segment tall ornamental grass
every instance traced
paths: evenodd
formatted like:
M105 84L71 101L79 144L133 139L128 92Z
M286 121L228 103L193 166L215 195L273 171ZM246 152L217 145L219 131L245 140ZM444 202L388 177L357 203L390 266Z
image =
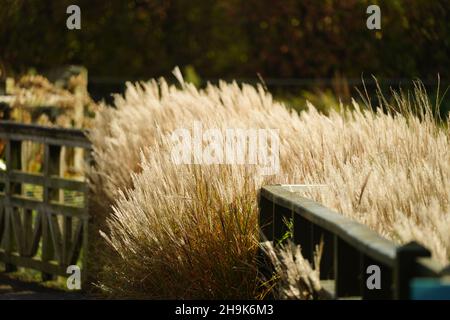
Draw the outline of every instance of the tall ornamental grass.
M419 84L411 97L395 96L392 103L380 99L376 110L354 102L350 109L342 106L331 110L327 116L320 113L311 105L299 114L289 110L261 87L222 82L200 90L182 80L177 72L181 86L168 85L163 79L128 86L125 95L116 97L114 108L105 108L98 115L90 135L94 148L95 166L90 178L94 193L95 237L91 266L94 271L94 282L104 293L114 297L207 299L212 298L262 298L267 292L268 285L261 282L257 272L256 253L258 248L257 191L263 184L324 184L326 187L292 188L292 192L299 192L355 220L363 223L382 235L400 244L415 239L430 249L435 259L444 264L450 261L450 120L436 121L432 114L432 107ZM170 157L174 143L169 135L178 128L191 128L194 121L200 121L204 128L264 128L279 129L280 143L280 173L263 177L254 165L215 165L175 164ZM315 270L303 267L298 270Z

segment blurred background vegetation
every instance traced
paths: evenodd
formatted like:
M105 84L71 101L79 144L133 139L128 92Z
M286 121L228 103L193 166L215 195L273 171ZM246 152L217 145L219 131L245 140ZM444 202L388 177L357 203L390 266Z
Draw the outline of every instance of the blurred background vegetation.
M73 64L88 67L91 86L99 92L120 91L124 80L136 80L169 75L174 66L180 66L188 78L199 85L222 78L257 83L259 74L275 94L295 104L313 91L315 99L348 99L364 77L373 86L371 75L376 76L383 88L409 86L411 79L420 78L431 91L436 90L438 72L441 78L441 91L449 84L450 70L450 13L448 0L257 0L221 0L215 1L193 0L53 0L47 1L3 0L0 9L0 61L1 77L26 73L31 67L41 73L56 66ZM366 7L371 4L379 4L382 15L382 30L376 31L366 29ZM82 30L69 31L66 27L66 9L71 3L81 7ZM448 98L445 103L448 109Z

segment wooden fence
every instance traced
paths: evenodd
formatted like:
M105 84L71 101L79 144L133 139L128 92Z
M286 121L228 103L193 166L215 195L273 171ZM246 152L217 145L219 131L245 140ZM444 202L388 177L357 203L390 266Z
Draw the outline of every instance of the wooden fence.
M3 147L6 170L0 169L0 262L4 263L8 272L20 266L41 271L44 281L57 276L67 276L66 271L69 265L79 264L83 266L82 278L86 275L86 259L88 244L88 186L86 182L63 177L60 173L61 153L63 148L83 148L86 163L90 163L91 145L82 130L51 128L0 121L0 143ZM262 235L268 240L276 242L285 235L292 221L293 242L301 245L303 257L312 260L315 245L323 240L324 246L320 267L322 280L333 284L332 296L336 298L359 297L366 299L407 299L411 297L410 284L416 278L438 278L443 276L450 268L441 269L430 257L430 251L415 243L400 246L383 238L368 228L295 193L291 192L285 187L278 185L261 188L259 201L260 213L260 224ZM42 169L38 172L29 172L22 168L22 157L23 143L39 143L43 149ZM366 268L371 265L377 265L381 271L381 290L370 290L366 285ZM65 203L60 190L69 190L83 193L82 204ZM42 197L29 196L25 191L25 185L33 185L42 189Z
M5 158L6 170L0 170L0 262L4 262L6 271L12 271L19 267L29 268L41 271L43 280L48 280L56 276L67 276L66 270L69 265L79 264L83 267L82 279L85 275L85 261L88 244L88 186L85 180L69 179L60 175L61 153L63 148L81 148L84 152L86 162L90 163L91 145L82 130L52 128L22 124L6 121L0 121L0 143L4 149L3 153ZM31 142L40 145L43 150L42 167L38 172L30 172L22 168L22 160L23 144ZM62 192L77 192L82 195L82 204L67 203L62 196ZM31 185L41 190L41 196L34 196L25 192L25 187Z
M410 288L413 280L417 278L439 278L448 273L449 267L441 269L435 261L430 258L431 254L429 250L414 242L401 246L385 239L365 226L351 220L293 192L286 187L279 185L263 187L260 192L259 202L260 214L260 226L263 238L276 243L290 230L293 234L293 241L301 246L302 255L312 263L314 248L322 240L324 245L320 268L320 276L324 283L332 283L330 295L335 298L358 297L364 299L411 299L411 292ZM377 265L381 271L381 289L369 289L366 284L368 275L366 271L369 265ZM289 227L287 221L291 222L291 231Z

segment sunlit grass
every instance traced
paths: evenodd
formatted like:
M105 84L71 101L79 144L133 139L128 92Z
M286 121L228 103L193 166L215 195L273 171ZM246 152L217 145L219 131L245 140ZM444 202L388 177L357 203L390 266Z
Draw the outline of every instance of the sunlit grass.
M278 103L261 87L223 83L200 90L181 81L181 88L167 85L164 80L134 86L129 84L124 97L116 97L115 108L104 109L97 118L90 136L94 146L96 167L90 178L94 194L93 200L95 229L92 260L93 280L108 296L147 298L262 298L268 291L258 277L256 255L258 246L257 191L263 184L284 183L326 184L325 188L310 188L302 194L369 226L382 235L399 243L415 239L430 249L441 265L450 261L450 142L449 119L444 119L439 125L433 115L433 109L422 87L418 85L412 96L396 96L392 104L382 99L372 106L353 103L352 108L330 108L328 115L321 114L311 105L299 114ZM193 121L200 121L208 128L274 128L280 130L280 174L268 177L260 176L254 166L206 165L176 165L169 159L172 143L168 137L174 129L191 127Z

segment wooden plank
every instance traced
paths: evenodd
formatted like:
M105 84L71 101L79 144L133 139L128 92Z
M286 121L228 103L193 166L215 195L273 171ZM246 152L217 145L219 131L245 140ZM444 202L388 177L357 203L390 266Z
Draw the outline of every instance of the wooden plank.
M68 264L71 265L76 264L77 260L78 260L80 251L83 243L83 220L81 219L76 219L80 221L76 225L75 231L73 237L72 243L68 254Z
M23 233L22 226L22 222L20 218L20 212L18 208L12 208L11 213L12 230L14 235L14 239L16 244L17 250L21 255L23 254L25 249L23 239L24 238Z
M83 268L81 276L83 285L87 280L88 260L89 237L89 218L87 217L83 217L82 220L83 227L82 234L82 250L83 248L82 256L81 260Z
M16 195L10 198L11 206L20 207L33 210L39 210L70 217L76 216L80 216L84 217L88 215L86 208L65 204L61 204L54 202L47 204L41 201L34 199L26 197ZM4 200L6 198L0 194L0 200Z
M4 201L0 201L0 248L1 248L3 236L5 225L4 221L5 217L4 211L5 213L5 208L2 202Z
M12 141L8 139L6 142L5 151L5 158L7 166L6 170L5 187L5 192L4 201L5 209L4 228L3 247L5 252L9 254L13 252L13 236L14 238L12 227L12 213L13 209L10 202L11 197L14 187L11 182L9 176L10 173L14 167L20 166L20 154L16 153L21 151L19 147L18 149L17 143ZM14 266L6 264L6 269L9 271L14 271Z
M430 257L431 253L428 249L416 242L412 241L398 248L397 252L397 256L396 263L394 267L395 299L401 300L405 300L410 299L410 282L413 278L417 276L417 259L421 257Z
M22 254L23 256L27 256L30 251L30 248L32 244L33 236L33 211L28 209L20 209L23 210L23 237L24 249Z
M62 243L62 261L65 265L69 263L69 251L71 246L72 238L72 218L70 217L65 216L64 218L63 216L63 222Z
M83 192L86 188L87 182L71 179L62 178L57 176L51 176L48 182L49 187L56 189L63 189ZM45 178L43 174L37 173L29 173L16 170L12 170L9 174L9 180L13 182L24 183L44 186L45 182ZM8 175L5 171L0 171L0 181L5 181L7 175Z
M61 195L58 189L52 188L51 185L50 176L59 176L61 170L60 166L61 162L61 157L62 147L53 145L46 145L44 150L46 150L44 159L45 163L44 168L45 183L44 200L44 204L49 204L53 201L54 202L61 202Z
M362 281L361 277L360 262L360 255L356 249L335 235L335 243L334 241L335 248L334 253L335 283L336 287L335 290L337 298L344 297L352 297L362 295L360 283Z
M67 277L66 268L58 265L53 262L45 262L34 258L22 257L17 254L8 254L1 250L0 251L0 261L3 261L7 263L12 264L19 267L29 268L37 270L47 274L56 275Z
M76 147L91 148L91 144L87 137L87 131L76 129L72 129L51 127L47 127L31 124L24 124L11 121L0 120L0 138L3 138L7 136L14 140L26 140L57 145L64 145Z
M42 235L42 253L41 258L44 263L49 262L47 261L53 260L53 249L51 236L49 228L48 216L49 214L45 212L41 212ZM45 269L42 274L42 280L45 281L52 280L52 272L45 272Z
M5 180L5 193L8 199L14 194L21 194L22 190L20 183L16 183L11 180L11 173L15 170L21 170L21 149L22 149L20 141L13 141L9 140L7 143L6 162L7 166L6 173L7 177Z
M311 250L315 250L315 246L320 245L321 241L323 244L323 249L320 264L320 280L327 280L334 279L334 238L332 233L317 226L313 225L312 230L312 245L314 246Z
M292 192L281 186L266 186L261 189L261 195L272 201L276 204L289 208L314 224L338 236L348 242L353 244L360 251L366 255L390 267L394 265L396 254L397 245L380 236L375 232L369 229L368 227L351 220L311 200L300 196Z
M276 205L274 208L274 215L273 213L274 219L273 217L274 240L276 244L287 234L288 230L288 225L292 220L292 212L290 209L280 206Z
M88 183L86 183L84 193L84 207L85 211L83 216L80 217L83 226L82 231L82 242L83 254L81 258L82 270L81 278L82 282L82 286L84 286L88 280L88 273L89 267L88 263L89 247L89 236L93 231L91 230L90 219L89 210L90 212L89 191L90 191ZM91 149L87 149L84 153L84 157L86 168L85 172L89 172L90 168L94 163ZM76 264L77 259L72 259L76 256L73 256L71 260L71 264Z
M7 173L11 175L11 173L15 170L21 170L21 163L22 145L21 141L10 140L10 158L8 162L7 160Z
M11 219L11 213L12 209L11 207L7 207L6 209L5 207L4 227L4 233L2 249L4 249L6 253L10 253L13 251L12 244L12 237L11 224L12 226Z
M15 196L10 197L9 201L11 206L20 207L32 210L41 210L45 207L43 206L43 202L36 199L30 198L23 196L17 195L13 195Z
M86 149L91 147L91 146L90 142L80 142L61 139L53 138L49 137L31 136L20 134L16 134L11 138L15 140L26 141L31 141L37 143L45 144L62 146L75 147L85 148Z
M2 242L0 245L5 251L8 254L12 253L11 232L10 230L11 226L10 218L12 209L10 205L11 190L11 186L9 178L9 172L11 171L12 155L11 146L11 142L7 136L3 138L7 139L6 140L5 153L5 158L7 165L6 173L7 174L4 180L4 196L2 200L4 207L4 226ZM5 272L11 272L15 271L15 266L4 260L2 261L5 262Z
M13 242L14 240L17 247L17 250L21 251L22 247L20 241L20 227L18 226L16 217L15 213L16 209L10 205L10 200L9 205L7 209L9 218L8 225L8 230L9 234L7 234L8 240L8 249L10 253L14 250L13 246L14 246ZM9 140L9 151L8 149L9 156L7 160L7 169L6 173L10 176L10 175L13 170L21 170L21 142ZM21 193L21 185L12 182L9 176L8 181L8 186L6 194L6 197L9 201L11 198L13 193Z
M78 191L82 192L86 190L87 182L57 177L52 176L48 181L48 186L55 189L62 189L69 190Z
M39 246L42 234L42 219L41 214L38 210L35 214L34 221L34 229L32 238L31 243L29 247L29 251L27 252L27 256L32 257L36 255L39 248Z
M45 182L43 198L43 204L45 207L41 210L42 224L42 261L47 262L53 259L55 252L57 248L54 247L53 237L51 233L51 214L48 210L48 206L51 200L51 191L47 185L48 181L48 176L53 173L59 174L59 161L55 163L55 153L60 153L60 148L56 148L47 144L44 147L44 160L43 173L45 178ZM52 280L53 277L51 273L42 272L42 281ZM51 165L56 165L56 168L52 168Z
M51 204L43 206L49 211L49 212L61 215L62 216L75 217L87 217L88 215L86 208L65 204L59 204L52 202Z
M54 259L56 259L61 264L63 263L62 248L62 240L61 233L58 222L56 216L52 214L48 214L47 216L48 220L47 219L54 251Z
M273 203L266 198L260 195L259 200L259 226L262 234L261 235L262 241L266 241L266 239L269 241L273 241L274 237L273 226L274 210Z
M300 245L302 256L306 259L311 263L313 263L314 251L314 245L312 241L313 240L312 235L312 226L311 222L303 218L301 215L294 213L293 218L294 216L294 242L299 245Z
M17 170L12 170L8 173L0 171L0 179L5 179L7 174L8 176L9 174L9 180L13 182L24 183L39 185L43 185L44 183L44 178L42 174L36 173L28 173Z

